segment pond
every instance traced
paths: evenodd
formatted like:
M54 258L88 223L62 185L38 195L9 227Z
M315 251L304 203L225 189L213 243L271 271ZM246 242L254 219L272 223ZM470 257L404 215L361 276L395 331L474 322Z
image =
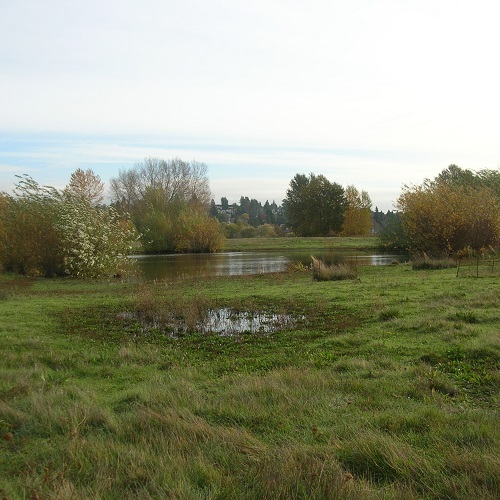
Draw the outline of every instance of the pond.
M211 254L177 254L155 255L141 255L131 256L136 262L145 279L151 280L156 279L160 280L187 277L203 277L260 274L284 271L289 263L300 262L308 267L311 262L311 254L324 260L327 264L344 262L356 265L386 265L396 262L406 261L408 257L404 255L393 255L346 250L333 250L335 251L311 252L296 251L278 252L274 251L244 252L226 252Z

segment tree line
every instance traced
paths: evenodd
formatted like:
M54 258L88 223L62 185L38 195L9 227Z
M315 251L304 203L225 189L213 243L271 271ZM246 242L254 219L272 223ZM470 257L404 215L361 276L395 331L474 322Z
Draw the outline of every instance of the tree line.
M281 236L291 233L300 236L358 236L370 234L372 229L371 199L366 191L359 191L352 185L345 188L329 181L324 176L312 174L297 174L290 183L286 198L281 206L267 200L263 206L259 201L242 196L239 203L229 204L226 197L222 197L219 206L211 199L210 215L227 224L226 237Z
M5 270L29 274L85 276L91 277L123 272L127 254L135 248L148 253L193 252L212 252L220 250L226 237L279 236L286 234L300 236L353 236L370 234L375 226L379 234L381 244L387 248L438 255L498 247L500 232L500 170L482 170L475 172L451 165L432 180L426 180L420 185L404 187L394 212L372 211L368 193L353 186L344 187L317 174L296 174L291 181L281 206L267 200L264 204L242 195L239 204L230 205L224 196L217 206L211 197L206 165L198 162L185 162L179 159L148 158L128 169L122 169L110 183L112 200L109 205L103 204L104 183L90 170L76 170L63 190L40 185L29 176L21 176L12 195L0 193L0 267Z

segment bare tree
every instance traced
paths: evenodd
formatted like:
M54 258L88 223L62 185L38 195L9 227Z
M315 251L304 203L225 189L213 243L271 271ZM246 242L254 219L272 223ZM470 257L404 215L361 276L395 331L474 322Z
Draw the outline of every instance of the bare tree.
M186 162L177 158L166 160L160 158L150 157L135 165L132 169L120 170L117 178L113 178L110 182L113 199L118 202L125 202L130 211L135 207L152 191L160 193L165 204L177 200L188 203L195 201L196 203L209 206L211 196L208 181L206 164L194 161Z
M97 205L103 202L104 185L99 176L90 169L84 170L79 168L71 174L70 180L64 191L68 195L87 200L93 205Z

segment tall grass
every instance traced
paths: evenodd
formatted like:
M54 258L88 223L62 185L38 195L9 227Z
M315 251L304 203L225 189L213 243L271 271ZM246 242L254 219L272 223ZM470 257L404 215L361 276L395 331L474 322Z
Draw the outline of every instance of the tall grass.
M317 282L305 272L140 284L114 280L90 283L79 280L19 280L1 276L0 327L0 496L7 498L209 498L383 498L391 499L498 498L499 441L498 416L500 341L498 334L498 279L457 278L454 269L419 274L406 265L358 269L360 281ZM308 319L277 332L223 336L195 331L175 338L157 330L144 334L126 312L153 318L165 313L194 318L215 304L240 310L275 311L304 316Z
M328 265L323 261L312 256L311 255L313 278L318 281L326 281L343 280L356 279L357 275L356 268L348 264L343 263Z

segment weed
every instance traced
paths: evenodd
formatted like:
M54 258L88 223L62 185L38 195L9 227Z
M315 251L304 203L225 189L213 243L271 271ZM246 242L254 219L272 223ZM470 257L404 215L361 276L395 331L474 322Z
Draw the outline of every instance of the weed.
M318 281L330 281L341 280L356 279L357 275L356 268L348 264L337 264L327 265L321 260L311 256L312 264L313 278Z

